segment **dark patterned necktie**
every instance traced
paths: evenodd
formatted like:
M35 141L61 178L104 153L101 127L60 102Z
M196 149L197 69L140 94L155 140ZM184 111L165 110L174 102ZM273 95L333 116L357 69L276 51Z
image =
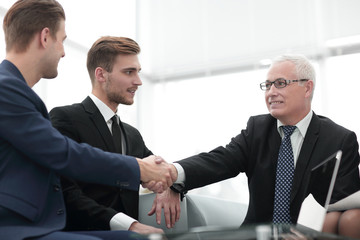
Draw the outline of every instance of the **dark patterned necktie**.
M115 147L117 153L122 153L121 133L120 127L118 123L117 116L118 115L114 115L111 119L112 119L112 132L113 140Z
M293 178L294 172L294 157L292 149L290 137L293 132L296 128L296 126L282 126L283 131L285 136L284 137L281 144L278 157L276 176L275 193L274 205L273 222L276 223L284 223L291 224L290 209L290 197Z

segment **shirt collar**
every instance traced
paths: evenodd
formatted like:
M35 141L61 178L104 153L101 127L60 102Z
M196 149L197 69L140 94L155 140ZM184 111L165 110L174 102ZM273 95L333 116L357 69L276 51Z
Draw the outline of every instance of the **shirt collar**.
M88 96L93 100L94 103L97 107L104 118L107 123L116 113L115 113L104 103L94 95L92 93Z
M305 138L306 133L311 121L313 115L313 111L311 109L308 114L300 121L295 125L298 128L294 131L299 131L303 138ZM281 137L282 135L283 137L283 132L281 128L280 127L285 125L279 120L277 120L277 129Z

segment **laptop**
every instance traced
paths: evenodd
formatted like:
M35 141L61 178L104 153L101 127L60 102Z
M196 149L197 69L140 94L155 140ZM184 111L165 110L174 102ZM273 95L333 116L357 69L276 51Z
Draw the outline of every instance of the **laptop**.
M316 191L324 191L324 196L327 196L323 199L315 199L311 193L307 198L304 199L301 207L297 224L310 228L317 231L321 231L323 226L324 220L330 203L331 197L333 190L343 151L339 150L330 156L325 160L316 166L311 170L310 183L317 182L323 183L318 185L308 186L311 188L316 189ZM320 185L321 186L328 186L325 188L316 188Z

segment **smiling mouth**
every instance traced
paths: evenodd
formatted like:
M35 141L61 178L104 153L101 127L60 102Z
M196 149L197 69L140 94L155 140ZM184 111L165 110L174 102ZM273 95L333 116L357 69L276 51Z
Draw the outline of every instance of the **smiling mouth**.
M136 90L137 89L130 90L132 89L128 90L129 93L134 94L135 94Z
M277 104L281 104L283 102L279 101L274 101L269 103L270 105Z

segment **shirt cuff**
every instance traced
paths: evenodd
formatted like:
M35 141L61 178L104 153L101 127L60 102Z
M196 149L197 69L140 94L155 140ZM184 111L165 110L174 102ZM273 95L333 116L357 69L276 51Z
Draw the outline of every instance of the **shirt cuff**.
M136 222L138 221L134 219L129 216L125 215L125 214L120 212L113 216L110 221L110 228L112 231L115 230L129 230L130 227L132 223Z
M185 173L183 168L180 164L176 163L173 163L173 164L177 171L178 176L176 181L175 182L175 183L180 184L184 184L185 182Z

